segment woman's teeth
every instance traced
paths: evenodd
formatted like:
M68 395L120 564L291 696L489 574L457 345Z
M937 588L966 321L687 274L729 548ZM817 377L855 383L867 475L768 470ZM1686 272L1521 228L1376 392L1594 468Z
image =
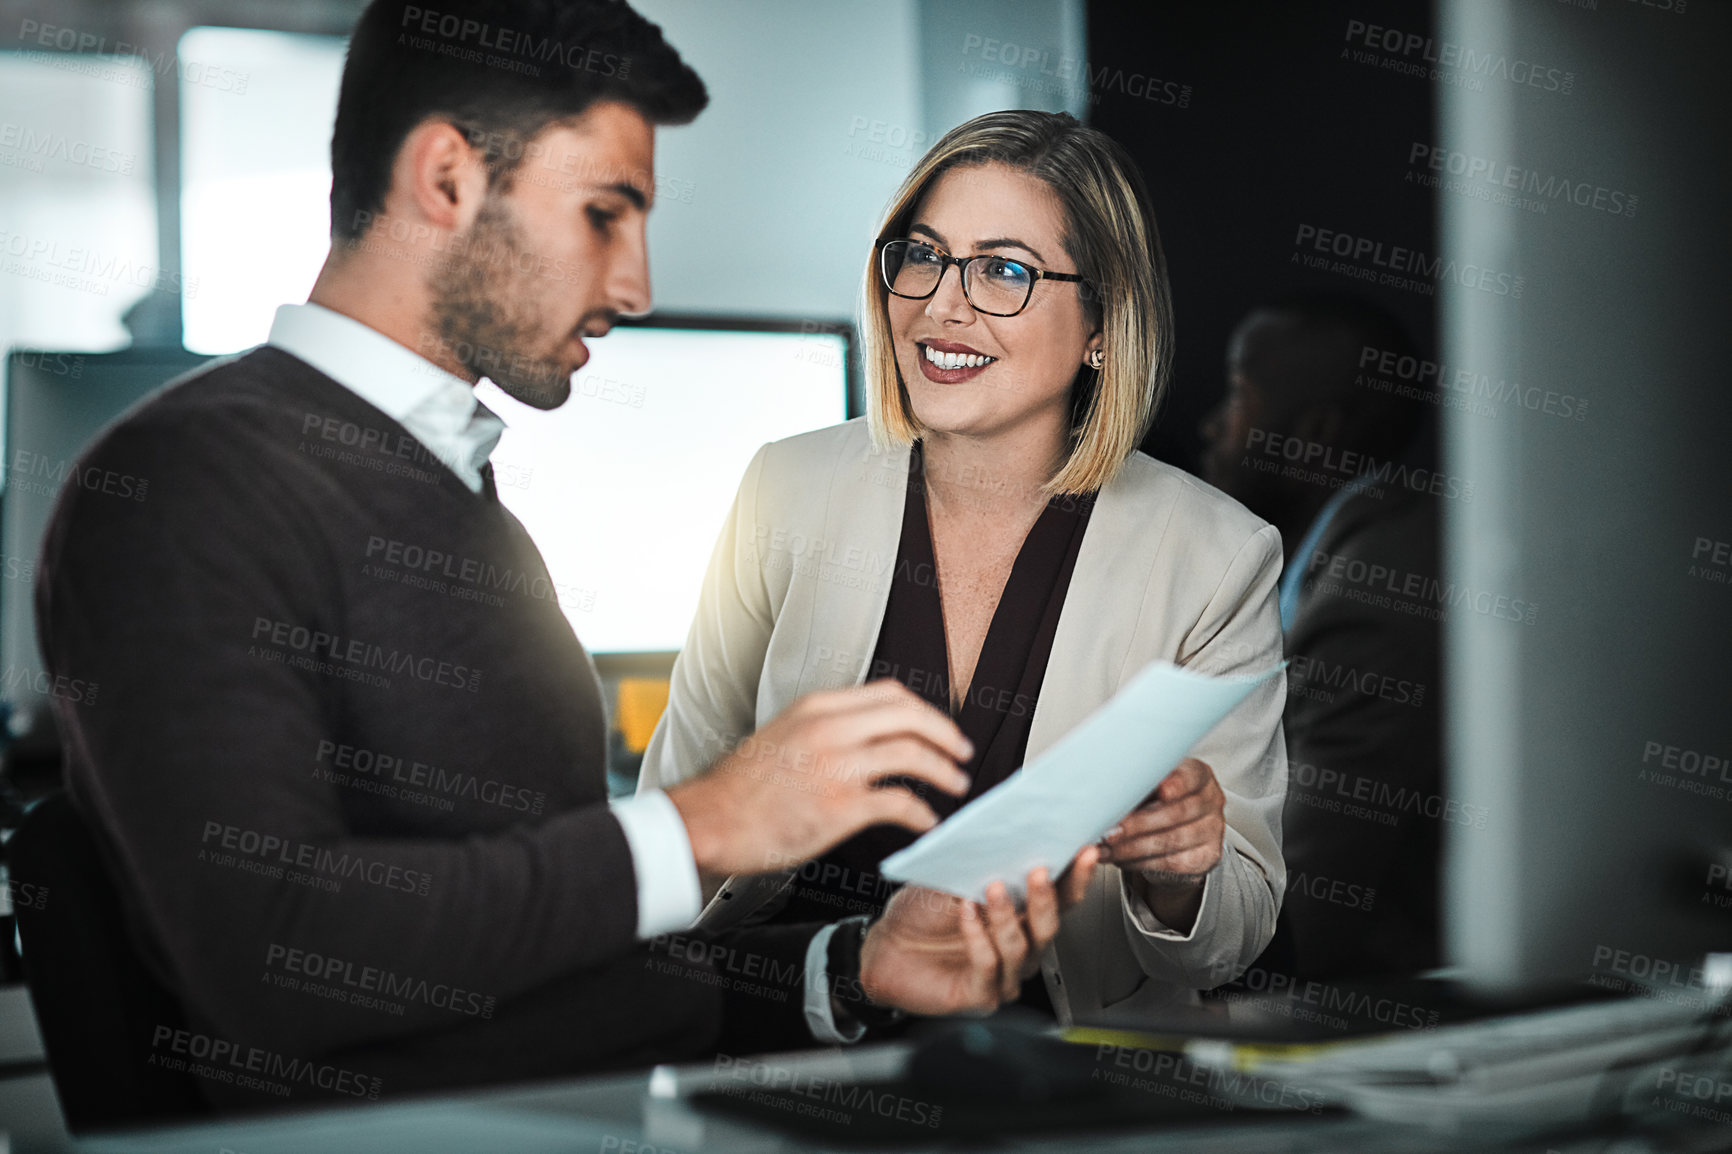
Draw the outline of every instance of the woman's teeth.
M997 358L982 355L941 352L923 344L922 351L927 361L942 369L954 369L966 367L980 367L994 362Z

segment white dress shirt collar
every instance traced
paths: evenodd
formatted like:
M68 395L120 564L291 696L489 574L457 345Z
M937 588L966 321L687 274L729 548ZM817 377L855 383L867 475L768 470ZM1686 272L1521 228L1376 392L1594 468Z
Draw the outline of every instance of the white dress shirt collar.
M474 492L483 489L481 470L505 428L504 422L476 399L471 385L369 326L325 307L310 303L279 306L267 342L314 367L405 427Z

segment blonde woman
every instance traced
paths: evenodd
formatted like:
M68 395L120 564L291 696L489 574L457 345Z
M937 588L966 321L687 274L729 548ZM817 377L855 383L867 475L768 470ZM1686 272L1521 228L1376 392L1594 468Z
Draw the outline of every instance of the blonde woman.
M1276 531L1217 490L1137 451L1160 401L1171 358L1172 318L1164 261L1147 194L1133 163L1115 142L1066 115L1010 110L981 116L947 133L910 173L889 207L867 271L863 304L867 418L764 446L749 466L711 562L697 616L674 670L669 707L644 757L643 788L669 785L710 762L804 693L890 677L949 713L973 743L971 799L1060 738L1151 660L1220 673L1266 671L1283 654L1276 591L1283 551ZM1279 824L1287 773L1280 722L1286 686L1269 678L1103 844L1103 865L1043 956L1028 960L1021 997L1067 1023L1145 1020L1237 975L1269 942L1285 885ZM878 825L813 862L765 860L762 873L728 879L705 909L706 924L875 918L890 893L878 863L916 835ZM788 765L789 788L819 788L838 767ZM924 793L942 817L968 800Z

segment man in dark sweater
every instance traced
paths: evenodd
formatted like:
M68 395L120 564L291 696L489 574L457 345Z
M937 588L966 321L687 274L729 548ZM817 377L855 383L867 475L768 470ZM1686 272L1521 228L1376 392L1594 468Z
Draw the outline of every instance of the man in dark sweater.
M1206 477L1280 528L1286 551L1280 604L1290 666L1285 727L1290 773L1282 836L1289 881L1275 939L1253 968L1299 981L1408 976L1439 964L1439 875L1443 824L1474 818L1441 795L1440 619L1446 610L1438 544L1439 501L1459 494L1435 467L1433 414L1439 398L1430 381L1398 379L1378 365L1419 365L1407 335L1388 313L1355 297L1307 293L1252 311L1235 330L1228 352L1229 397L1207 424Z
M502 426L472 395L481 375L539 408L562 404L591 337L650 305L644 223L653 195L653 125L689 121L707 101L702 85L651 25L622 3L452 0L437 11L381 0L364 13L350 45L333 141L333 249L307 305L280 309L269 344L180 381L111 427L84 462L149 480L144 502L69 487L50 526L38 583L38 625L48 669L101 682L102 703L58 701L70 793L97 835L150 968L182 1005L186 1021L161 1025L147 1061L192 1064L211 1100L228 1107L358 1098L642 1064L665 1058L851 1040L891 1006L932 1013L990 1009L1014 994L1093 867L1087 851L1060 886L1033 877L1023 915L1000 892L983 907L909 890L869 929L815 925L737 930L724 941L686 936L705 878L815 855L873 823L928 829L936 818L909 790L876 786L902 774L960 793L969 746L949 720L896 685L880 684L804 699L690 784L609 805L604 782L604 715L594 666L568 624L538 550L496 496L486 459Z

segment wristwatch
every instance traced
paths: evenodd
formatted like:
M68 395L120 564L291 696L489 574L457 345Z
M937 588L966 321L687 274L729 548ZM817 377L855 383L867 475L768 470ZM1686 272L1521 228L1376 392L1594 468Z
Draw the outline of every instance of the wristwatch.
M870 922L869 917L862 915L841 921L829 939L827 950L827 963L831 997L840 1014L870 1030L882 1028L900 1022L904 1017L902 1010L875 1004L866 996L860 977L862 947Z

